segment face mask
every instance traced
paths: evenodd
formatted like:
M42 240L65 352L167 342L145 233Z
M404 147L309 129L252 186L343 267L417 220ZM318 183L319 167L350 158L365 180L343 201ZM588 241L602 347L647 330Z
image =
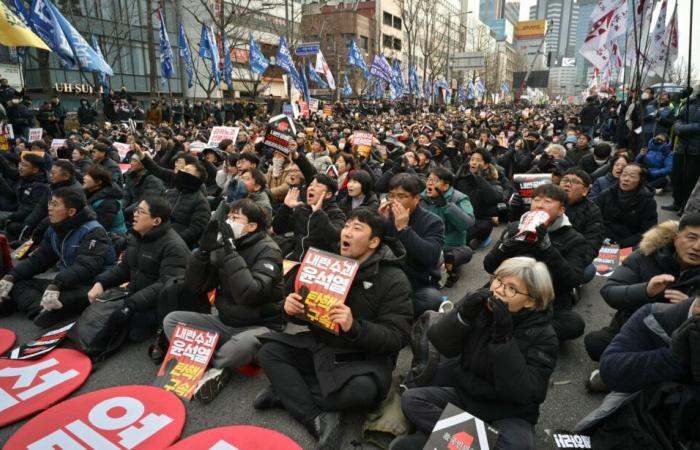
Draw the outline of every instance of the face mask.
M281 159L274 158L272 161L273 177L277 177L281 174L285 160Z
M225 221L231 228L234 234L235 239L238 239L244 235L243 230L244 226L246 225L238 222L236 222L229 218Z
M650 94L646 93L644 93L641 95L641 99L643 100L647 100L650 99Z
M198 177L190 174L180 169L174 176L174 185L178 190L195 191L200 188L202 184L202 180Z
M608 162L606 161L608 160L601 160L594 158L595 163L599 166L601 166Z

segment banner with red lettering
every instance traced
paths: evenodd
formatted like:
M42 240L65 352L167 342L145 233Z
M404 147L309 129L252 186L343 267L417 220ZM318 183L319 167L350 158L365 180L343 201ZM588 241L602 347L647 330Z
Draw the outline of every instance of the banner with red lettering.
M70 329L74 326L75 322L69 324L45 333L31 341L14 348L8 357L10 359L22 360L35 358L45 354L51 351L59 345L67 335Z
M305 306L306 313L301 318L309 322L335 334L339 334L339 326L332 323L329 317L329 310L334 304L344 303L359 266L357 261L311 247L307 251L298 271L295 283L295 291L302 296Z
M632 247L621 248L615 244L610 245L603 245L599 251L598 257L594 259L593 263L596 269L596 275L600 276L609 277L634 250Z
M168 351L160 368L154 384L183 398L189 400L193 396L199 381L202 377L213 355L219 337L218 333L206 331L184 325L178 324L172 334Z
M213 148L218 148L219 143L225 139L229 139L235 143L240 129L239 127L233 127L217 126L213 127L206 147Z
M522 199L524 204L531 204L532 200L532 192L539 186L552 183L552 174L514 174L513 179L517 190Z

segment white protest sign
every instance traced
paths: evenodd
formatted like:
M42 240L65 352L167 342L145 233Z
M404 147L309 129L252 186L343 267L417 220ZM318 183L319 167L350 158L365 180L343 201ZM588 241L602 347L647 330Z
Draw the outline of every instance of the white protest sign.
M28 140L30 143L41 139L43 135L43 129L41 128L29 128Z
M217 126L212 129L207 146L207 147L214 148L218 147L220 142L226 139L231 139L235 144L240 128L238 127L231 127Z

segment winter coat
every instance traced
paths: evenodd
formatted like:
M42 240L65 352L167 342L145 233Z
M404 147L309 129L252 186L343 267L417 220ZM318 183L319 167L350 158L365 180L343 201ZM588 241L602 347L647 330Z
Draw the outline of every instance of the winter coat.
M582 157L577 166L587 172L592 178L595 171L602 167L595 161L595 157L592 153ZM593 178L594 181L598 178Z
M592 127L596 125L600 114L600 109L596 104L592 103L587 103L582 109L579 115L581 125L587 127Z
M566 206L566 214L574 229L580 233L586 241L587 248L586 257L587 265L592 263L597 256L605 238L603 219L601 212L597 205L585 196L581 200L574 204Z
M342 331L337 335L311 325L309 331L295 334L275 333L259 337L263 344L267 341L281 342L292 347L307 349L312 352L316 377L320 385L322 395L326 396L340 389L354 376L371 375L379 387L378 401L382 400L387 394L391 385L392 375L399 351L408 344L413 315L411 299L411 287L401 267L405 252L399 243L386 240L368 259L361 263L349 291L345 304L352 310L353 324L348 333ZM344 353L352 361L342 364L334 363Z
M282 304L284 297L284 289L282 271L282 257L279 247L264 231L257 231L251 234L245 235L235 241L235 250L228 254L223 248L209 254L204 254L198 250L189 260L185 276L185 282L190 290L196 293L206 293L216 288L215 305L219 314L219 318L224 324L234 327L264 326L282 331L283 325Z
M139 173L129 170L125 175L124 204L124 210L128 215L133 215L133 211L144 198L151 197L162 197L165 190L162 181L146 170Z
M300 261L308 248L313 247L327 251L337 251L340 233L345 223L345 216L334 199L324 200L321 210L312 213L311 207L305 204L299 206L293 209L285 205L281 206L273 218L272 225L274 231L278 236L293 231L295 244L294 249L289 255L283 255L285 258Z
M123 211L121 206L122 192L114 186L106 186L94 192L87 193L88 203L97 216L96 219L108 232L119 234L125 234L127 231Z
M561 219L561 225L554 230L550 229L555 225L550 225L549 237L552 245L546 250L540 250L536 244L524 241L514 248L505 248L502 244L506 235L511 236L517 233L518 222L511 222L499 241L484 258L484 270L493 274L503 261L512 257L521 256L530 256L546 264L552 278L555 295L554 309L570 309L573 304L572 290L583 282L583 270L589 264L586 259L587 247L584 237L570 225L568 219L565 214Z
M363 199L361 203L358 207L366 207L376 211L379 206L379 202L377 196L373 191L368 194L364 195ZM350 196L346 196L338 202L339 206L346 216L350 214L353 209L352 204L352 199Z
M490 173L488 179L481 175L475 175L470 172L468 165L463 165L456 174L454 188L468 196L472 204L474 212L474 216L478 219L489 219L496 215L496 210L497 206L502 200L503 193L497 180L497 174Z
M428 329L428 339L443 356L459 358L459 364L451 365L452 377L463 409L487 422L508 418L520 418L536 425L539 415L539 405L545 400L549 379L555 367L558 351L558 341L547 312L524 309L512 314L513 326L512 338L504 342L492 342L491 325L493 319L485 307L473 320L465 321L458 316L458 306ZM492 294L484 289L466 295L460 302L476 297L486 298Z
M117 266L99 275L96 281L101 283L105 290L118 286L129 281L128 290L129 296L126 300L126 304L131 308L137 311L153 310L156 306L158 297L167 281L184 275L189 249L183 240L171 227L169 222L165 222L142 236L132 230L128 236L126 250Z
M311 164L313 165L317 172L325 174L327 169L333 164L332 160L327 149L317 153L311 152L307 153L306 157Z
M110 172L112 176L112 182L121 189L124 185L124 178L121 169L118 164L118 163L109 157L105 157L105 159L99 162L95 163L99 165L104 169Z
M603 192L611 188L615 188L619 180L613 176L611 172L610 172L596 179L595 180L587 197L592 201L596 201L597 197Z
M247 198L251 199L254 202L268 213L271 218L272 214L272 207L268 193L264 190L261 190L257 192L252 192L247 194Z
M74 216L57 225L51 224L38 247L27 259L20 262L9 272L17 281L31 278L43 273L52 268L58 263L67 259L68 253L75 252L73 262L67 268L60 265L59 271L55 276L52 283L60 289L71 288L80 285L90 285L96 277L108 267L115 263L115 257L111 241L103 227L99 225L87 232L82 240L77 243L78 248L66 248L65 245L71 234L78 232L79 228L96 219L96 215L89 207L85 207ZM57 252L50 235L54 234L51 230L55 232Z
M408 226L399 232L392 223L387 234L398 239L403 245L407 252L406 263L404 270L414 289L421 286L436 286L441 277L440 266L445 237L445 226L442 220L436 215L430 212L422 205L418 204L415 210L410 214Z
M84 102L81 101L81 104L77 112L79 122L81 126L91 125L95 123L95 119L98 115L97 111L86 101Z
M648 137L653 137L653 134L657 134L662 133L668 136L671 127L675 119L674 114L674 109L667 105L659 107L656 102L651 102L645 106L643 120L643 132Z
M635 161L642 164L649 170L650 178L652 180L666 176L671 174L673 163L673 155L671 142L664 144L657 144L653 138L649 142L647 147L648 151L646 155L638 154Z
M158 107L154 108L149 108L146 113L146 123L156 126L160 126L163 121L163 117L161 109Z
M201 189L193 190L180 190L175 187L166 191L165 196L172 208L172 212L170 220L173 230L178 233L190 248L194 246L200 238L211 216L211 211L209 203Z
M77 162L73 161L72 162L78 175L81 180L84 176L89 168L95 164L87 155Z
M606 237L617 243L622 247L636 246L641 239L642 234L657 224L658 220L657 206L654 197L654 192L642 185L630 196L625 196L617 186L601 193L596 202L600 209L603 217Z
M600 291L602 297L609 306L617 311L609 326L612 330L617 332L636 310L652 302L666 302L663 292L655 297L651 298L647 296L646 288L650 279L656 275L669 274L675 278L674 282L668 285L668 288L681 291L692 297L700 293L700 266L683 269L679 265L673 241L678 231L678 221L666 221L652 228L644 234L638 249L628 256L606 281Z
M69 180L57 183L50 183L47 190L44 193L43 198L39 200L30 214L25 219L25 224L28 230L34 230L48 215L48 205L52 198L54 192L59 189L64 188L70 188L82 192L82 186L74 179L69 179Z
M600 360L600 375L607 386L616 392L633 392L653 386L663 382L685 382L691 372L672 351L669 345L673 331L688 319L694 299L689 299L679 304L655 303L647 304L635 312L606 349Z
M30 177L21 178L16 186L17 209L7 218L11 222L24 222L27 217L31 214L38 203L44 199L45 195L49 188L49 184L45 172L41 171Z
M689 100L679 111L676 117L678 119L673 126L673 130L677 138L677 143L674 151L678 154L687 155L700 155L700 94L694 94ZM685 120L687 116L690 120Z
M438 216L443 221L445 229L445 241L444 245L445 249L449 249L466 245L468 237L467 230L474 225L475 221L473 209L470 200L468 196L450 187L442 196L447 205L438 207L433 200L429 197L426 190L421 195L422 203L428 211Z

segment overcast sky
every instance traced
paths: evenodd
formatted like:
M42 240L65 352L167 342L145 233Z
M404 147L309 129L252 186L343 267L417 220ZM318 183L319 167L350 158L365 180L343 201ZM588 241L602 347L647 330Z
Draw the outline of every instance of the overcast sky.
M679 58L688 59L689 42L690 10L690 4L692 0L678 0L679 40ZM696 77L700 71L700 6L700 2L696 2L693 13L694 26L693 29L693 48L692 65L696 68L695 73ZM529 8L536 3L536 0L521 0L520 20L528 20L529 16ZM668 20L672 14L673 0L669 0ZM659 5L661 0L656 0Z

